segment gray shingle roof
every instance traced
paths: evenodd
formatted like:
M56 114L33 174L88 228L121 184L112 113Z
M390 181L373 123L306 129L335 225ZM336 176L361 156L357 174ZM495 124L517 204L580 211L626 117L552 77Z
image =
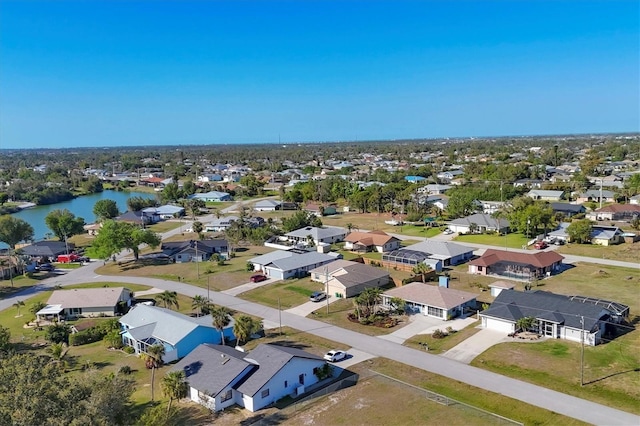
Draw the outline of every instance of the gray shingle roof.
M581 329L581 318L584 317L584 330L593 330L601 317L601 312L606 309L599 306L572 301L570 297L541 291L529 292L522 292L514 290L503 290L496 298L489 309L482 312L482 316L494 317L509 320L514 322L523 317L533 317L559 323L572 328Z
M317 252L306 252L306 253L294 255L286 258L277 259L266 265L274 267L283 271L288 271L324 262L330 262L336 260L336 257Z
M252 263L261 265L265 265L270 263L279 259L287 258L295 255L293 252L281 250L277 250L270 252L260 256L254 257L248 261Z
M346 236L347 232L345 228L326 226L328 227L317 228L319 227L309 227L301 228L285 234L288 237L305 238L310 234L314 240L320 240L325 238L329 238L341 235Z
M472 253L474 249L472 248L454 243L439 241L431 239L427 239L427 240L405 247L404 250L411 250L448 258L457 256L468 253Z
M466 217L453 220L448 223L456 225L469 226L473 223L481 227L496 229L501 229L510 225L508 220L502 219L496 219L487 214L482 213L478 213Z

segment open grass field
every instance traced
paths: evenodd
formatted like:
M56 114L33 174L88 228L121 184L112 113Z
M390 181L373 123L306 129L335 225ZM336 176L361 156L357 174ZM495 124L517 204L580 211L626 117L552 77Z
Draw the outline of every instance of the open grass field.
M439 339L434 338L431 334L417 335L405 341L404 345L415 349L424 350L423 344L426 343L430 354L440 354L452 348L481 330L478 326L480 322L476 321L460 331L454 332L443 338ZM446 331L446 323L443 323L442 331Z
M640 415L640 353L638 349L639 339L635 335L639 332L635 331L620 337L609 343L593 347L585 346L585 386L580 387L580 344L561 340L551 340L534 343L502 343L491 348L473 360L472 365L493 371L497 373L533 383L575 396L634 413Z
M370 230L381 230L388 233L395 233L418 237L431 237L440 233L440 229L436 227L429 227L409 225L396 226L385 224L385 220L391 220L390 214L364 213L349 212L330 216L326 216L321 218L324 225L346 227L349 223L353 225L353 229Z
M297 306L309 301L309 296L315 291L323 291L324 284L312 281L308 277L306 278L282 281L253 289L238 296L241 298L268 306L277 308L280 303L280 308L284 310Z
M160 222L150 225L146 228L158 233L163 233L171 230L176 229L182 226L182 222L176 221L160 221Z
M211 291L222 291L249 282L252 272L247 271L246 264L249 259L274 250L263 246L251 246L237 249L235 257L227 261L221 266L214 262L166 263L151 259L141 259L136 262L132 260L115 263L110 263L97 269L96 273L104 275L125 275L143 277L149 277L184 282L204 288L208 285Z
M505 236L497 234L478 234L458 235L452 240L459 243L469 242L468 243L482 244L503 247L515 248L520 249L527 244L528 240L523 234L516 233L512 233Z
M588 244L573 244L571 243L558 248L557 252L561 254L566 254L604 259L611 259L621 261L636 263L640 263L640 243L626 243L609 246L604 246Z

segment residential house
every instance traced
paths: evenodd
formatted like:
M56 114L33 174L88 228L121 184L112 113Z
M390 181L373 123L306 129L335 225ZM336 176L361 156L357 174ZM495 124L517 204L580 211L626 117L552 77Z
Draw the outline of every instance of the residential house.
M471 310L476 309L476 294L471 293L445 287L432 285L419 282L415 282L385 291L382 296L382 306L391 307L391 299L396 297L405 301L407 310L443 320L449 320L461 315L467 310Z
M72 243L66 243L63 241L39 241L26 246L19 247L22 254L34 258L40 258L57 259L58 255L69 253L75 250L75 245Z
M417 190L419 193L431 195L439 195L443 194L448 190L452 188L453 187L449 185L437 184L429 184L422 186Z
M345 228L328 226L326 227L307 227L298 229L290 232L284 235L292 242L300 242L304 243L309 241L309 235L316 246L322 243L332 244L334 243L343 241L347 232Z
M254 206L254 210L257 211L261 212L266 211L273 211L280 210L283 204L279 201L271 199L267 199L265 200L261 200L255 203Z
M39 320L46 319L55 318L59 320L63 318L90 317L115 316L119 313L122 313L125 307L130 306L133 294L129 289L122 287L104 287L100 288L93 288L62 290L55 290L51 295L47 302L47 306L35 314Z
M473 257L473 248L468 247L454 243L447 242L430 239L383 254L382 259L382 266L387 267L411 271L418 263L422 263L426 264L436 271L440 272L443 266L457 265L466 261Z
M154 224L160 221L160 217L155 211L155 209L146 212L142 210L140 211L128 211L114 219L118 221L129 223L143 227L149 225Z
M221 343L221 334L212 324L212 317L208 315L199 317L192 317L164 308L137 304L125 315L119 321L122 327L122 337L124 345L134 348L136 354L147 353L148 347L157 344L164 346L165 352L163 356L163 362L167 363L184 357L199 345L203 343ZM236 339L233 333L233 318L231 322L223 331L224 338L228 340Z
M501 210L506 204L506 202L496 201L486 201L478 200L476 202L479 208L483 213L488 215L492 215Z
M400 240L382 231L373 231L367 232L353 231L344 238L345 244L344 249L359 253L374 252L382 253L400 248Z
M209 261L214 254L219 254L225 258L229 258L229 249L228 242L223 239L209 239L207 240L197 240L173 242L166 242L162 243L161 248L163 254L167 255L176 263Z
M184 215L185 211L184 207L171 205L166 204L158 207L151 207L143 209L142 212L145 214L158 215L160 219L171 219L181 217Z
M336 206L332 205L323 205L315 203L308 203L301 209L307 212L319 217L333 215L337 214Z
M490 295L493 297L497 297L503 290L510 290L514 288L515 288L515 284L513 282L505 281L496 281L491 284L489 284L490 291Z
M527 179L522 179L516 180L513 184L514 187L523 187L539 189L541 188L544 181L543 181L539 179L533 179L525 178Z
M607 226L593 225L591 233L591 243L597 245L607 246L619 244L624 243L624 232L619 228L615 226Z
M335 253L327 254L316 252L299 252L293 251L285 251L288 255L280 255L268 253L267 255L260 256L249 260L254 266L255 271L259 265L261 271L268 277L276 279L285 279L295 277L297 278L305 276L313 269L332 262L341 257L341 255Z
M340 259L314 269L310 270L311 280L323 284L323 288L328 295L333 295L340 298L355 297L367 288L379 288L389 284L389 272L384 269L361 263Z
M298 396L304 394L311 387L319 382L317 372L324 367L325 362L322 358L296 348L271 344L261 344L248 353L226 346L207 344L202 344L174 366L171 371L184 371L189 387L189 396L191 400L204 406L213 411L220 411L233 405L237 405L253 412L260 410L287 396Z
M564 257L553 251L541 251L534 253L526 253L491 249L487 249L483 255L469 262L468 272L471 274L498 276L512 279L529 280L550 275L559 271Z
M577 197L576 202L581 204L586 202L607 203L615 203L615 194L613 191L605 190L600 190L592 189L579 194Z
M462 233L479 233L490 232L507 233L510 225L508 220L504 219L497 219L485 213L477 213L466 217L453 220L448 222L448 226L452 231Z
M446 182L451 182L456 179L461 177L464 173L464 171L460 169L453 169L455 170L450 170L441 172L436 175L437 178L442 180Z
M92 224L87 224L83 226L83 228L89 235L94 236L98 235L100 228L101 230L102 224L100 223L94 223Z
M595 210L587 214L587 218L598 221L613 220L631 220L635 217L640 217L640 205L632 204L612 204Z
M640 194L636 195L635 195L629 198L629 203L633 205L640 205Z
M559 202L551 202L550 205L554 213L562 213L565 217L569 218L573 216L578 214L582 214L586 212L586 208L580 204L574 204Z
M535 200L556 201L560 201L565 191L557 190L547 190L533 189L526 194L526 195L530 197Z
M426 180L427 179L421 176L405 176L405 180L408 182L413 183L418 183L422 182Z
M215 191L210 191L206 193L199 193L193 194L188 197L190 199L197 199L201 200L205 202L214 202L231 201L232 199L231 195L225 192Z
M616 315L614 309L607 309L614 302L609 302L604 306L598 303L603 301L592 300L585 303L587 298L565 296L542 291L528 292L521 292L510 289L504 289L496 298L489 309L480 312L482 327L508 333L517 331L517 323L520 318L531 317L535 319L535 328L541 335L552 338L564 339L593 346L599 343L606 329L606 325L610 318Z
M227 216L223 217L214 219L210 222L204 225L204 232L223 232L227 230L232 224L234 222L240 219L236 216Z

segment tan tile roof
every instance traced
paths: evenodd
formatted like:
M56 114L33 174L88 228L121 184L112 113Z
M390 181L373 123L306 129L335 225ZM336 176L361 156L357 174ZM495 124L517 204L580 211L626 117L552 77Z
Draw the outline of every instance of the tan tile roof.
M419 282L414 282L403 286L386 291L384 294L393 297L398 297L406 301L437 307L444 309L451 309L476 298L475 294L449 288L436 286Z
M84 308L97 307L114 306L117 304L124 289L123 287L116 287L112 288L93 288L65 290L57 290L53 292L46 304L53 305L60 305L64 308Z
M368 246L373 245L378 246L382 246L392 240L397 238L387 234L382 231L376 231L366 232L354 231L345 236L345 241L353 243L359 243Z
M613 205L606 206L594 211L599 212L609 212L613 213L626 212L636 212L640 213L640 205L628 204L611 204Z

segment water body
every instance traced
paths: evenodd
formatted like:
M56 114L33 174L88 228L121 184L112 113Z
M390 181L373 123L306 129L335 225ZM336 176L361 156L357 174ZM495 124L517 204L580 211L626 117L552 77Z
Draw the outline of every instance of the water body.
M120 212L125 212L127 209L127 200L132 197L155 198L156 194L137 192L123 192L111 190L106 190L102 192L78 197L68 201L26 209L16 213L12 216L25 220L34 228L34 240L40 240L46 237L48 233L53 233L45 224L45 218L51 211L59 209L66 209L73 213L76 217L82 217L87 224L95 222L96 218L93 212L93 208L96 202L103 199L110 199L116 202ZM3 242L0 246L6 247Z

